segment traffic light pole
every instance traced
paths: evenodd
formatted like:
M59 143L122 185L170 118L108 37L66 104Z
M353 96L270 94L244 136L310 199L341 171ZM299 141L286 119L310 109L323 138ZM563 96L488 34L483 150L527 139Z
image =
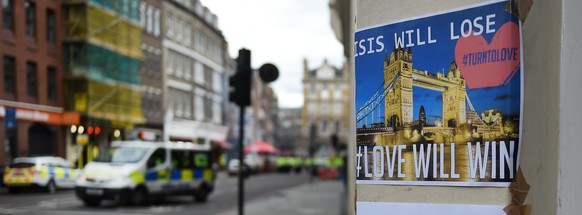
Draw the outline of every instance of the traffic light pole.
M239 160L238 181L239 190L238 195L238 199L239 215L244 215L244 174L243 170L244 162L243 164L244 158L243 146L244 134L244 118L245 106L240 106L239 121L239 152L238 150L239 156Z

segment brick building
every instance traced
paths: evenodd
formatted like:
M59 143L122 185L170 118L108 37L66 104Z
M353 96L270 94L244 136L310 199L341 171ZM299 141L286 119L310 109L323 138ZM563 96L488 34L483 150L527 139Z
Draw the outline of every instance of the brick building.
M61 1L19 0L5 0L0 2L2 7L0 43L0 77L0 120L0 164L8 163L13 158L19 156L42 155L52 154L65 157L65 135L69 125L78 124L79 116L74 113L65 113L63 106L62 80L63 76L63 55L62 44L64 33Z

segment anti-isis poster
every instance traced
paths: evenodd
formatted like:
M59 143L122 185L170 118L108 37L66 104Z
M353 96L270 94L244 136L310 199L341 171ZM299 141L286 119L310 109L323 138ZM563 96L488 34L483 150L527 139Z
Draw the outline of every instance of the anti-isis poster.
M522 121L523 79L521 32L520 22L511 12L508 1L492 1L473 6L381 25L356 31L354 43L356 90L355 104L356 126L356 170L357 184L382 184L460 186L508 186L516 175L521 144L520 131Z

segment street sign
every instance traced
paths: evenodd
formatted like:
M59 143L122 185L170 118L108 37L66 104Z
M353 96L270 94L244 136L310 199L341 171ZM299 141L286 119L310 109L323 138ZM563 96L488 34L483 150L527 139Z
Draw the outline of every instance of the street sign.
M12 108L8 108L6 109L5 110L5 125L6 129L14 128L17 126L16 115L16 109Z

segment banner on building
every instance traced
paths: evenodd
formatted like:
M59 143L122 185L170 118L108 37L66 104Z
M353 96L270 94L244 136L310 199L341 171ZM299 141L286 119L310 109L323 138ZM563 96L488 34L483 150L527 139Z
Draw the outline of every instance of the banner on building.
M355 56L356 98L356 175L358 184L383 184L461 186L508 186L515 176L519 160L523 89L522 85L523 79L521 29L520 21L511 14L508 1L493 1L473 6L381 25L357 31L354 40Z

